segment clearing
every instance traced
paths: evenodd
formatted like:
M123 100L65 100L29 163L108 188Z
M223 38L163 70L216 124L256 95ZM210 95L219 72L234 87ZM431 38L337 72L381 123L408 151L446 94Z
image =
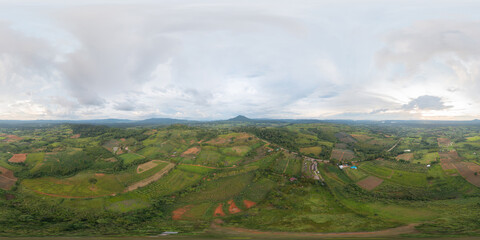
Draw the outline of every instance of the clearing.
M164 161L157 160L154 160L138 165L137 169L137 173L139 174L149 170L157 166L158 166L159 163L166 162Z
M343 161L347 161L353 159L355 156L353 152L353 151L345 149L333 149L331 155L330 159L334 160Z
M215 210L213 216L216 217L221 217L225 216L225 213L223 211L223 204L220 203Z
M187 156L188 155L194 155L198 154L201 150L201 148L197 146L195 147L193 147L188 149L180 155L183 157Z
M172 212L172 219L175 220L181 220L182 216L189 210L194 206L192 205L187 205L183 207L177 209Z
M229 207L229 211L231 214L235 214L241 212L241 211L236 205L234 201L235 200L230 200L228 201Z
M466 162L457 162L459 163L454 163L454 165L462 177L472 184L478 187L480 187L480 165L474 164L476 163ZM477 173L477 175L474 174Z
M372 190L381 184L384 180L380 178L374 176L370 176L366 178L358 182L357 181L357 185L364 189L371 191Z
M452 143L450 139L446 138L437 138L438 146L441 147L448 147L452 145Z
M410 161L414 159L414 153L403 153L405 154L401 154L396 157L397 160L401 160Z
M3 167L0 167L0 189L8 190L16 184L17 179L14 175L13 171L10 170Z
M243 202L244 206L248 209L256 205L256 203L252 201L248 200L244 199L246 200L243 200Z
M28 154L25 153L21 154L14 154L8 161L12 163L22 163L26 161L27 155Z

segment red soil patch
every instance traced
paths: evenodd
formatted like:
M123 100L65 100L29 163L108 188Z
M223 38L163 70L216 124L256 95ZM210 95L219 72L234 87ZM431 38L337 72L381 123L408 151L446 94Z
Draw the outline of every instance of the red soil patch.
M23 154L14 154L8 161L12 163L22 163L26 161L27 154L25 153Z
M223 204L220 203L215 210L213 216L216 217L220 217L225 216L225 213L223 211Z
M403 153L405 154L401 154L396 157L397 160L402 160L409 161L413 160L414 156L414 153Z
M454 151L446 152L441 152L439 153L440 161L441 165L444 170L447 170L456 169L455 165L453 164L460 161L460 157L459 157L457 152L453 150Z
M190 148L181 154L182 157L184 157L188 155L195 155L199 153L201 149L201 148L197 146L198 147L194 147Z
M466 162L457 162L459 163L454 163L454 165L462 177L463 177L469 182L474 185L478 187L480 187L480 165L474 164L476 163ZM474 174L477 173L477 175Z
M364 189L369 190L369 191L372 190L378 186L383 182L383 179L381 179L377 177L373 176L370 176L358 182L357 181L357 185Z
M13 142L22 140L24 138L14 135L2 135L7 138L4 140L7 142Z
M192 205L187 205L185 206L177 209L172 212L172 219L175 220L181 220L181 217L189 210L194 206Z
M103 173L95 173L95 176L105 176L105 174Z
M124 138L119 139L122 141L120 142L125 142L127 140Z
M451 140L447 138L437 138L438 145L441 147L447 147L451 145Z
M256 202L255 202L248 200L243 200L243 202L244 206L248 209L256 205Z
M16 184L17 179L14 175L13 171L10 170L3 167L0 167L0 188L6 190L8 190Z
M230 200L228 201L229 207L229 211L231 214L235 214L241 212L241 211L236 205L234 201L235 200Z
M76 139L80 138L81 134L76 134L70 137L72 139Z

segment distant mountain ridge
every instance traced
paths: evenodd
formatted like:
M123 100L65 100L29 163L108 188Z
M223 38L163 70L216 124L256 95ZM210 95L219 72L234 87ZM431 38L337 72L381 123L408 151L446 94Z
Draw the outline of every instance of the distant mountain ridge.
M304 124L313 123L328 123L351 124L371 124L394 125L417 125L421 126L440 125L480 125L480 120L477 119L464 121L450 121L428 120L384 120L380 121L370 120L352 120L332 119L328 120L308 119L277 119L259 118L257 119L249 118L243 115L238 115L238 116L225 120L192 120L169 118L151 118L142 120L116 119L112 118L108 119L73 120L0 120L0 128L31 127L45 127L62 124L79 124L102 125L118 127L148 126L180 124L195 125L229 123L234 124L250 124L254 125L259 124L296 124L300 123Z

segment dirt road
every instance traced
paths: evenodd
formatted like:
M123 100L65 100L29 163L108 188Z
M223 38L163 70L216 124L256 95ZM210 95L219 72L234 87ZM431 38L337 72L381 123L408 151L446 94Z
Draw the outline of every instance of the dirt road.
M127 192L132 191L138 188L143 187L149 184L158 180L165 174L169 172L175 165L174 163L169 163L167 166L155 174L150 177L147 178L133 184L127 187L124 192Z

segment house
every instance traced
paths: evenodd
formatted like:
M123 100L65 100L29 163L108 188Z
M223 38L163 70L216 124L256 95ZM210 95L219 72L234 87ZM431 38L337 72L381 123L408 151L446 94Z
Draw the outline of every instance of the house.
M341 169L350 167L347 165L339 165L340 170Z
M357 166L352 166L351 169L358 169Z
M405 152L411 152L411 150L410 149L406 149L406 150L403 151Z
M428 168L432 165L428 164L427 167Z

